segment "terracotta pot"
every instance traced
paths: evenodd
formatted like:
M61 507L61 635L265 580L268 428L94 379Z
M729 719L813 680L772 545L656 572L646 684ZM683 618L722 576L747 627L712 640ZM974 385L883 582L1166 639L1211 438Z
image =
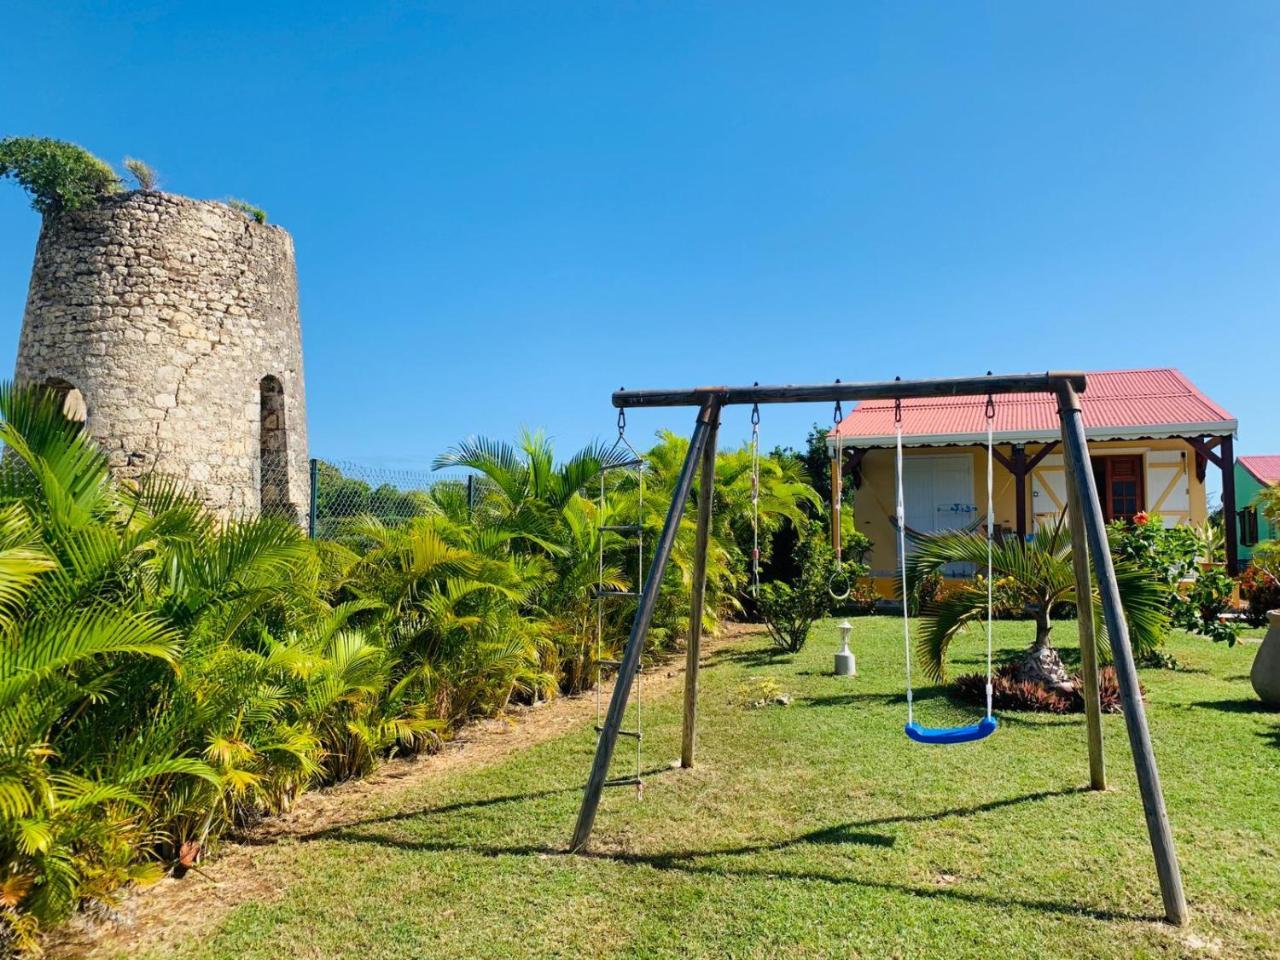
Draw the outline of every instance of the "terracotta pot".
M1254 660L1250 676L1251 682L1255 691L1262 701L1272 706L1280 707L1280 609L1267 612L1269 627Z

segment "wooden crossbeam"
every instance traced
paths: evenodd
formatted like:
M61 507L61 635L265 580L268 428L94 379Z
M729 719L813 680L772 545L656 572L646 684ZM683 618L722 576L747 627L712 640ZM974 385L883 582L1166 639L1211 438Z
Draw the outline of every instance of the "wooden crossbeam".
M1221 469L1223 465L1223 459L1218 453L1214 452L1223 442L1224 437L1214 437L1207 441L1203 438L1193 437L1185 437L1184 440L1201 456L1206 460Z

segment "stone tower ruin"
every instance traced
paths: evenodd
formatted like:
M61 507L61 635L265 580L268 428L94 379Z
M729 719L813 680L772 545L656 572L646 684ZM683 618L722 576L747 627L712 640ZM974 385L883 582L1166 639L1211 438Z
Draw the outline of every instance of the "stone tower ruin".
M176 477L224 517L269 512L305 517L310 496L305 403L294 250L290 235L281 228L256 223L224 204L147 191L112 196L89 209L48 215L40 232L17 357L16 382L51 386L64 394L67 415L83 417L119 476L138 478L152 473Z

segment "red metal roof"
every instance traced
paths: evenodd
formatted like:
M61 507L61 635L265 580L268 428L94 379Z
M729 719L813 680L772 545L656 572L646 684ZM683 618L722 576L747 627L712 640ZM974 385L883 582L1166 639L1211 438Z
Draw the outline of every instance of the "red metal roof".
M1198 390L1180 371L1170 368L1087 373L1087 387L1081 398L1086 434L1095 439L1234 434L1238 424L1229 413ZM906 399L902 403L902 429L907 445L969 444L986 440L985 397ZM1056 398L1048 394L1012 394L995 398L994 434L1002 442L1046 441L1060 437ZM894 404L890 401L867 401L856 406L842 421L837 433L851 446L885 446L895 441Z
M1280 455L1255 455L1238 457L1238 462L1261 482L1266 485L1280 484Z

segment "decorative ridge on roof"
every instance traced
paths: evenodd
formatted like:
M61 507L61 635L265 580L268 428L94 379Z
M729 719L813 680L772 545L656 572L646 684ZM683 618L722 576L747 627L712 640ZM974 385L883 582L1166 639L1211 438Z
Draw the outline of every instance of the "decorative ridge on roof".
M1280 484L1280 455L1249 455L1238 457L1236 461L1260 482L1266 485Z

